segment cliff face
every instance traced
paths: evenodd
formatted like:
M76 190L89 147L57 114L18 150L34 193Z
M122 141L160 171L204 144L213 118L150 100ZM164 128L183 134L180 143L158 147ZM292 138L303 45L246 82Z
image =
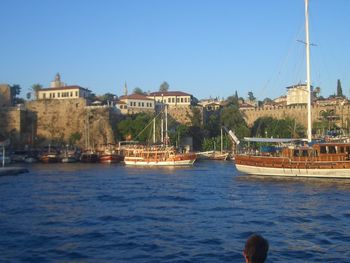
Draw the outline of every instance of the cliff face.
M193 115L192 109L190 107L178 106L173 106L168 108L168 114L175 120L181 124L187 125L191 125L191 118Z
M34 113L36 117L36 134L35 136L40 144L57 143L68 143L73 134L79 134L81 138L75 143L79 146L84 148L89 147L96 147L101 144L111 143L115 143L113 131L112 127L114 126L112 115L115 115L111 108L96 108L86 107L86 101L80 97L79 99L59 100L43 100L31 101L26 103L26 109Z

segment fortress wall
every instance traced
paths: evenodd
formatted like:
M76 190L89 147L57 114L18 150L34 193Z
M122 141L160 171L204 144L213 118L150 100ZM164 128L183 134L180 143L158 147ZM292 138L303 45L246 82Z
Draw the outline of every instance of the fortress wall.
M265 108L258 108L254 109L242 110L243 114L248 125L251 127L256 120L261 117L272 117L278 119L284 119L288 117L295 119L305 127L307 126L307 105L294 105L290 106ZM343 123L343 127L347 129L350 127L350 104L343 105L312 105L312 122L318 121L322 119L322 112L333 110L335 115L339 117L332 120L340 127Z
M110 108L92 108L86 107L86 101L82 98L76 98L78 99L60 100L37 100L26 103L26 108L31 111L36 115L36 137L45 139L43 143L47 143L61 141L68 142L70 136L74 133L79 132L82 137L77 144L81 147L85 147L86 145L88 134L89 132L90 147L108 143L115 143L112 126L110 122L112 113Z

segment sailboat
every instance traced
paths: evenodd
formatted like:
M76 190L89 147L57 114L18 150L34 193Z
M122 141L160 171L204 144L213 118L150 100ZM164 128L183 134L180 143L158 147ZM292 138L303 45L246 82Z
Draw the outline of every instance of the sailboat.
M161 142L163 142L159 145L155 144L155 117L153 123L153 145L145 145L137 144L129 145L123 148L124 156L124 162L126 165L139 166L185 166L192 165L196 160L196 154L191 152L187 153L183 153L179 152L175 147L169 145L169 141L167 125L167 105L165 105L165 136L163 136L164 129L162 124L161 127Z
M334 178L350 178L350 143L342 142L332 142L312 141L311 108L310 52L309 29L308 15L309 7L308 0L305 0L305 23L306 39L305 43L306 49L306 71L307 79L308 101L307 108L308 116L307 139L303 140L286 139L250 138L245 139L249 141L274 143L278 146L268 147L268 150L260 151L255 151L251 150L247 153L240 153L235 155L235 163L236 167L239 172L247 174L268 176L307 177Z
M223 161L227 160L229 155L229 152L225 152L223 149L223 127L221 127L221 134L220 138L221 142L221 150L219 151L216 150L216 143L214 140L214 149L211 151L197 152L197 158L203 160L212 160L219 161L217 160Z

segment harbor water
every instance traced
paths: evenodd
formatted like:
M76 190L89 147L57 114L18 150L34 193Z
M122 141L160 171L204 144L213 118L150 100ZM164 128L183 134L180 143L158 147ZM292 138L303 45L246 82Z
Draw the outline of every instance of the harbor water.
M242 175L238 174L232 162L202 161L189 168L132 168L121 165L85 164L37 164L25 166L31 172L15 176L0 176L0 262L244 262L242 252L247 237L258 232L268 239L270 246L267 262L350 262L350 180L304 179L275 179Z

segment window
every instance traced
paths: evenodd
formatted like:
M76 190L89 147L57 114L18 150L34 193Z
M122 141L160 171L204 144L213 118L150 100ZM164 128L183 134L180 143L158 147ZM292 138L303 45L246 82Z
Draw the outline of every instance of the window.
M70 97L73 97L73 92L70 92Z
M175 98L172 98L172 103L175 103Z
M138 101L138 107L142 106L141 105L140 101L139 103Z
M336 147L334 146L328 146L328 152L332 154L335 154L336 152Z
M55 98L55 93L54 94L53 92L52 97Z
M168 98L168 103L172 102L171 101L171 98Z
M46 99L46 93L43 93L43 98Z
M59 92L57 93L58 97L59 99L61 94L60 92Z
M50 98L52 98L52 94L50 92L49 97Z
M181 103L183 103L183 98L181 98Z
M142 107L144 107L144 102L142 102Z
M78 97L78 91L76 91L75 94L76 97Z

